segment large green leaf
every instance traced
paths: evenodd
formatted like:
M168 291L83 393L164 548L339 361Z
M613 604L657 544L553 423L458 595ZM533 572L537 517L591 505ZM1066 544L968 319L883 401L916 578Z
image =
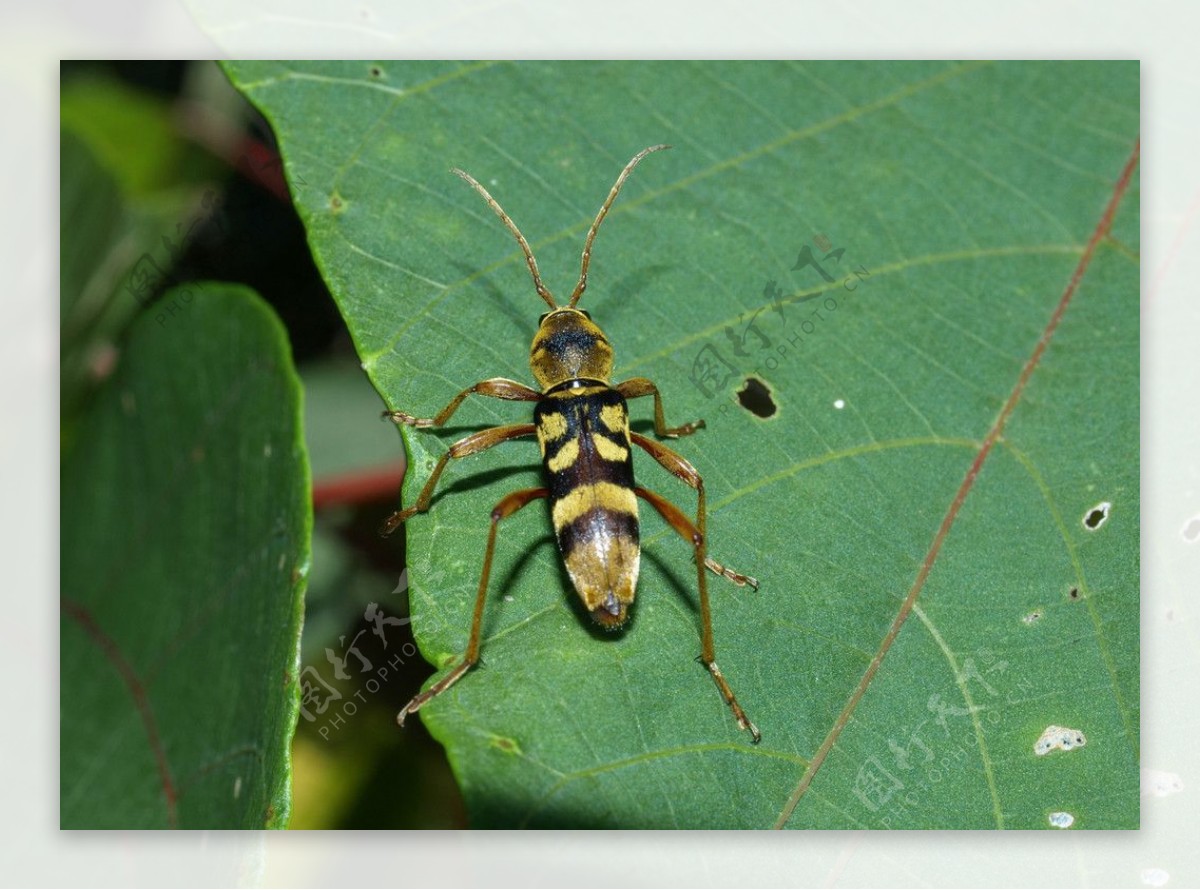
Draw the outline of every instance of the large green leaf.
M640 147L666 141L676 150L647 157L626 186L597 240L585 305L617 346L617 376L649 375L663 388L670 423L705 417L708 428L675 445L707 478L711 553L763 581L758 593L713 583L715 635L720 664L764 736L757 748L735 725L697 657L699 620L689 548L645 510L640 597L628 630L609 636L587 627L562 572L544 510L532 507L503 525L485 620L484 665L420 713L447 750L478 826L1049 827L1060 811L1078 828L1137 826L1138 700L1138 208L1136 180L1118 187L1138 139L1138 70L1135 63L519 64L230 63L231 78L274 123L314 253L347 320L368 374L391 406L430 417L463 387L493 374L527 380L526 349L541 310L516 245L485 205L446 168L462 166L489 188L530 239L549 286L562 298L574 284L584 232L623 163ZM539 483L535 448L513 443L452 468L430 513L407 526L415 624L425 657L446 666L464 650L491 506L507 491ZM525 406L469 400L443 434L409 434L409 503L456 432L530 417ZM763 377L778 412L765 421L739 406L734 394L750 373ZM694 495L640 454L639 480L693 510ZM1051 725L1082 732L1087 744L1037 755L1034 744ZM1082 517L1101 502L1112 504L1102 525L1089 531ZM1113 203L1112 234L1088 247ZM825 271L798 261L807 250Z
M256 828L285 826L290 804L290 746L299 706L298 653L311 524L308 473L301 423L300 391L283 328L266 305L242 287L207 285L175 288L133 324L119 367L89 408L62 465L61 656L61 825L65 828ZM162 311L173 304L184 308L172 316Z

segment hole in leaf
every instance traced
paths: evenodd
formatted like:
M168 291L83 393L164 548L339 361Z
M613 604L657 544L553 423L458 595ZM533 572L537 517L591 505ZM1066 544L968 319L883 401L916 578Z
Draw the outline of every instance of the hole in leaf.
M1072 586L1069 590L1068 595L1071 600L1079 600L1081 595L1078 587Z
M1083 520L1085 527L1089 530L1093 531L1097 529L1105 523L1109 515L1111 503L1107 502L1102 502L1088 511Z
M737 393L739 404L745 409L756 416L765 419L773 417L779 411L772 397L770 388L760 379L752 376L747 378L741 389Z

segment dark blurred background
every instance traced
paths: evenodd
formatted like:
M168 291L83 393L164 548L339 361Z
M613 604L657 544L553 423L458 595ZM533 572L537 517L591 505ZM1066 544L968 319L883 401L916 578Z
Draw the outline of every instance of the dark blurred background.
M61 174L84 179L87 188L116 190L121 220L89 220L86 202L63 208L61 250L84 250L72 233L104 226L116 233L89 257L97 271L85 288L62 287L62 409L63 437L72 435L72 416L119 362L123 334L139 312L183 312L160 299L168 287L194 280L242 282L267 299L286 327L305 392L305 423L314 487L313 563L307 595L301 663L328 703L354 702L354 714L336 722L313 701L304 710L293 745L293 828L444 828L465 826L465 810L442 749L415 718L399 730L394 715L433 671L419 656L395 658L400 648L412 653L404 569L403 532L382 540L376 530L396 505L404 469L402 444L393 426L379 419L382 402L362 372L348 332L311 258L302 224L293 207L285 174L269 125L229 84L218 66L204 62L67 62L61 68ZM391 663L396 668L374 693L336 675L335 662L342 657L350 665ZM130 287L130 274L145 256L151 256L162 276L158 286Z

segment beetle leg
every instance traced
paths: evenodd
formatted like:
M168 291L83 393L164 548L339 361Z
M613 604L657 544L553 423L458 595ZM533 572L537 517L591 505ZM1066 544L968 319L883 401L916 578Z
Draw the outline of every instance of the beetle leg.
M501 520L513 514L532 501L547 496L550 491L545 488L530 488L511 493L500 501L491 513L491 523L467 649L462 661L444 677L435 683L427 690L416 695L397 715L398 724L403 726L406 717L420 708L452 685L476 664L479 659L482 620L498 525Z
M761 740L761 734L753 722L749 720L715 661L715 652L705 569L708 562L705 556L706 541L703 531L694 524L676 507L664 498L642 487L634 487L635 494L650 503L677 532L695 548L698 573L702 626L702 646L701 661L709 671L733 714L740 728L749 731L755 744ZM702 482L699 491L702 512L704 502Z
M628 400L653 394L654 399L655 431L657 436L671 438L688 435L705 426L703 419L672 428L666 426L661 395L655 384L647 378L635 377L618 384L614 387Z
M536 431L534 424L517 424L491 428L467 436L451 445L449 450L441 456L432 473L413 506L394 513L386 519L380 530L380 534L385 536L391 534L397 527L417 513L426 511L437 483L449 460L453 458L460 458L478 453L501 443L524 436L534 435Z
M400 424L404 424L418 428L440 427L450 418L469 394L478 394L499 399L515 401L538 401L541 397L540 393L520 383L504 378L492 378L480 382L462 391L435 417L422 419L401 411L383 411L382 416Z
M631 431L631 440L645 450L668 471L697 491L698 495L698 510L696 524L703 535L706 523L705 492L702 477L687 460L666 446ZM748 585L757 590L760 585L756 578L735 571L722 565L709 557L705 556L704 563L711 571L728 579L739 586ZM678 526L673 526L682 534Z

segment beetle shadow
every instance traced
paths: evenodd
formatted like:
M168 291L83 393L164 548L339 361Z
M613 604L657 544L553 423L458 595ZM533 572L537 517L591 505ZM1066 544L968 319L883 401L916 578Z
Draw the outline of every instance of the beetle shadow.
M508 478L527 471L531 468L526 465L515 465L474 472L438 486L430 501L429 509L433 510L442 499L466 492L490 487ZM496 502L512 491L506 489L501 489L503 493L497 495ZM491 502L487 508L488 514L495 504Z
M611 324L627 313L636 314L636 304L635 299L638 295L651 293L655 283L675 267L668 264L649 264L639 266L616 278L609 287L597 286L593 281L595 271L589 270L589 288L581 302L588 300L588 295L592 297L588 309L598 318L602 315Z
M528 410L527 416L514 416L510 421L498 422L468 423L416 430L412 434L426 437L429 442L437 441L447 450L459 440L467 436L508 425L533 421L532 410ZM508 440L516 443L536 446L538 440L531 434L527 436ZM526 462L533 466L536 458ZM464 465L460 459L457 465Z
M642 550L643 558L653 563L665 579L670 588L669 593L677 597L693 616L699 616L699 594L696 588L696 577L692 568L687 574L687 581L683 579L677 569L677 560L673 559L667 560L661 557L655 552ZM688 559L689 568L693 565Z
M490 274L479 275L478 268L459 260L453 260L448 263L459 275L462 280L469 280L478 275L472 282L472 286L484 290L485 296L479 303L479 311L500 312L514 324L512 336L523 343L532 340L537 328L536 318L547 309L530 281L519 298L499 286ZM675 267L668 264L648 264L632 270L616 279L610 287L597 286L594 277L590 279L591 287L582 300L588 300L590 312L594 309L597 315L605 315L610 323L618 319L625 312L636 312L635 295L652 291L655 283ZM564 294L556 294L554 298L564 305L569 295L569 290Z
M527 280L527 292L520 301L511 293L499 287L490 274L479 275L479 268L458 260L453 260L448 264L459 273L461 280L472 280L471 287L481 288L486 294L485 298L479 302L478 311L494 312L499 311L516 325L522 340L528 340L532 338L538 314L547 308L535 290L531 280Z
M448 449L459 439L476 433L506 425L532 421L533 416L531 408L525 417L515 416L510 420L502 423L490 422L486 423L462 424L419 430L418 433L440 441ZM509 440L518 443L525 443L536 446L537 440L533 434L525 437Z
M548 532L540 535L525 545L520 556L503 575L492 579L489 594L489 600L493 597L503 598L508 592L519 589L519 580L524 573L529 562L539 555L545 546L554 547L555 541L553 534ZM555 551L555 561L560 562Z

